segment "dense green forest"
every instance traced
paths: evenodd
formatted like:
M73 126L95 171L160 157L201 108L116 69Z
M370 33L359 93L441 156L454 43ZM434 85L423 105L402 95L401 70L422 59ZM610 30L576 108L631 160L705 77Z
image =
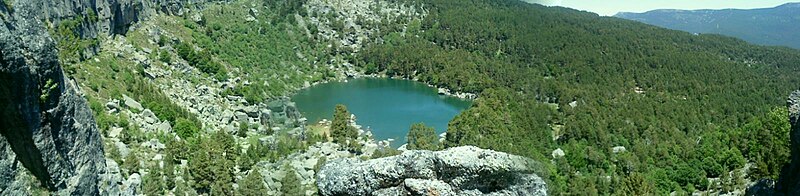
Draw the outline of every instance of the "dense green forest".
M800 84L798 78L792 76L800 70L800 51L785 48L753 46L736 39L714 35L696 35L564 8L551 8L510 0L475 0L471 1L422 0L413 2L425 4L431 13L417 26L411 24L406 32L386 35L382 44L374 44L363 52L356 63L369 72L381 72L389 75L410 77L455 90L481 94L473 106L452 120L447 131L445 146L471 145L524 155L549 164L553 149L562 148L566 156L555 158L544 175L548 178L550 193L585 195L608 194L667 194L674 191L712 190L729 191L731 186L742 185L739 173L747 160L755 165L748 176L753 179L775 178L776 171L788 158L788 124L785 110L780 110L786 95ZM627 150L615 152L611 149L618 145Z

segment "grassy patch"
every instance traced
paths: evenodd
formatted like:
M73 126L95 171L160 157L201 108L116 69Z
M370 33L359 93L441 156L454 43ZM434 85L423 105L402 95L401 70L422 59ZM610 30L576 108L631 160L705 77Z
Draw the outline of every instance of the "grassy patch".
M53 35L57 42L57 46L59 50L59 58L62 62L73 63L82 60L82 53L88 48L96 46L100 43L97 39L85 39L80 36L80 27L85 19L82 15L81 17L75 17L71 19L62 20L54 29L51 29L51 35ZM76 70L74 66L66 66L65 69L69 74L74 74Z

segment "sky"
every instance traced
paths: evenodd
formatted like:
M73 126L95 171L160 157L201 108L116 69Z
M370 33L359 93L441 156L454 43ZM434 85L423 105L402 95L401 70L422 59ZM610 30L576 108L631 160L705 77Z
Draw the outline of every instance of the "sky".
M690 10L699 9L724 9L728 8L747 9L775 7L790 2L800 2L800 0L523 0L525 1L538 3L551 6L561 6L598 13L599 15L608 16L614 15L618 12L644 12L656 9L686 9Z

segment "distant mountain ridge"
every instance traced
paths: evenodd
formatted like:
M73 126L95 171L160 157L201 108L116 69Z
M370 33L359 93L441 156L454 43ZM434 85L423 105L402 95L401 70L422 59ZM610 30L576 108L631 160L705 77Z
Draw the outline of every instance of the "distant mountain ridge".
M697 10L682 10L668 9L654 10L643 13L634 13L622 12L615 15L615 17L623 18L671 29L686 31L694 33L710 33L726 35L742 39L755 44L777 46L785 46L800 49L800 13L800 3L788 3L772 8L747 9Z

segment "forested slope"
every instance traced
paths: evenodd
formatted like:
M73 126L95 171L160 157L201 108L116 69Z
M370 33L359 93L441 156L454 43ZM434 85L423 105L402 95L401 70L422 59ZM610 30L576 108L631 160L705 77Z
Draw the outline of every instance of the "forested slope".
M472 107L451 121L444 146L473 145L528 156L549 164L553 149L564 149L565 157L553 155L548 185L552 193L591 194L640 194L649 193L666 194L673 191L694 190L726 191L742 186L740 173L746 159L758 166L750 172L751 179L772 178L785 160L781 160L788 135L784 130L789 125L779 118L784 111L771 109L783 105L783 97L800 85L794 75L800 71L800 51L785 48L752 46L738 39L712 35L697 35L564 8L550 8L511 0L489 1L421 0L430 13L420 24L411 24L405 34L395 33L384 36L384 43L372 45L362 53L356 64L368 71L415 78L455 90L480 93L480 97Z

